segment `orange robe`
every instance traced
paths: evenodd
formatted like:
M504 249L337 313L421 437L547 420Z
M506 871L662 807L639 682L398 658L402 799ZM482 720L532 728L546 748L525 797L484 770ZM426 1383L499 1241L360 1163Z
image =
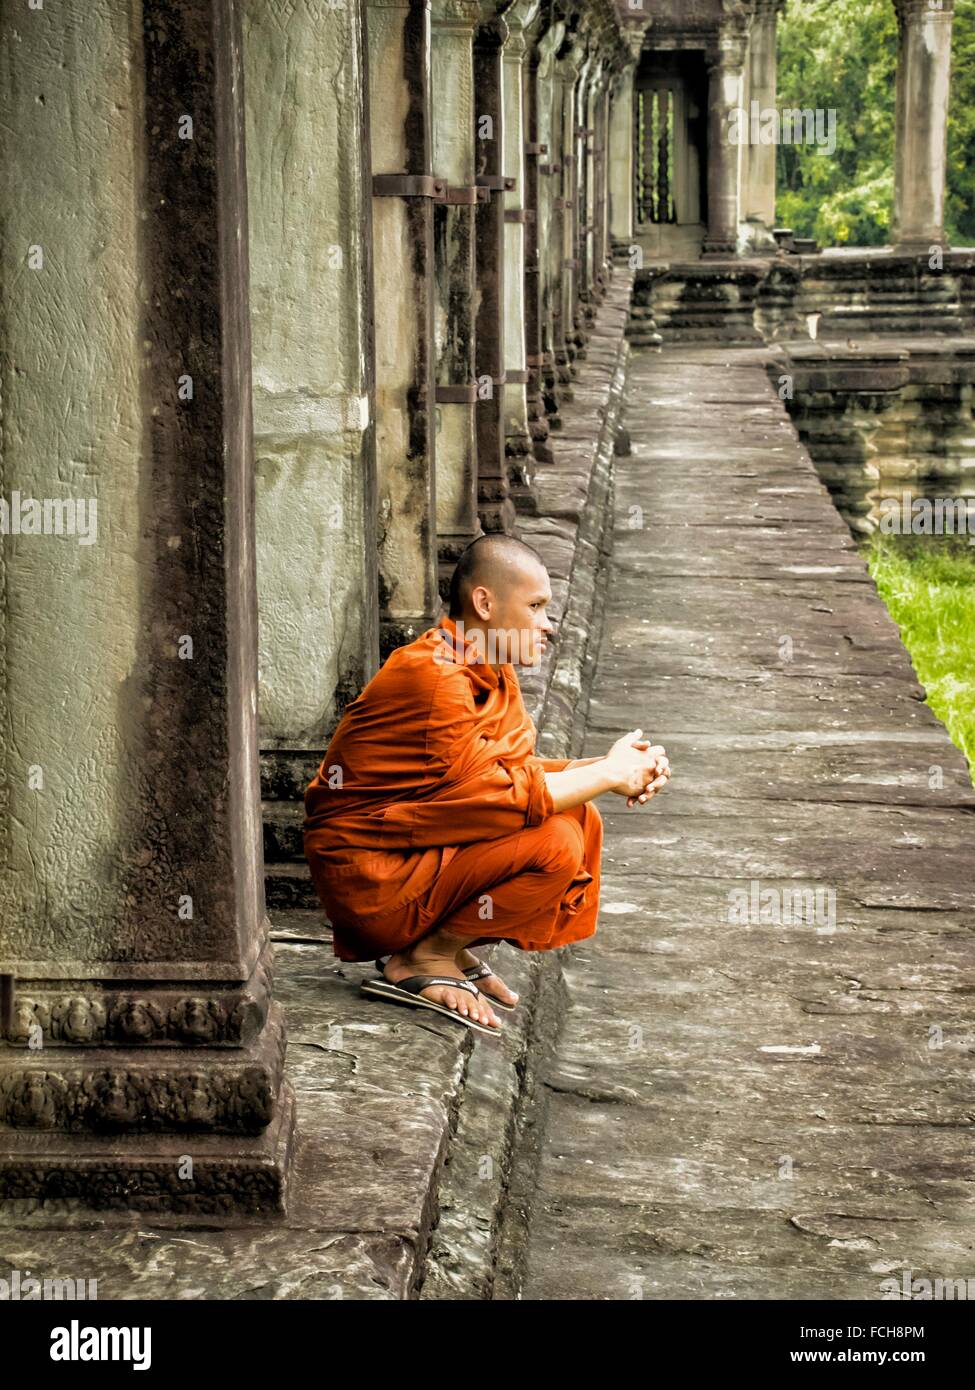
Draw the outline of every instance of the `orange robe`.
M569 760L544 760L534 755L536 730L525 708L514 666L477 663L453 620L446 616L411 643L394 650L360 695L347 707L305 797L304 847L316 889L333 927L335 956L352 962L402 950L438 926L476 938L498 938L526 950L552 949L594 934L598 907L602 820L592 802L556 814L544 773L565 769Z

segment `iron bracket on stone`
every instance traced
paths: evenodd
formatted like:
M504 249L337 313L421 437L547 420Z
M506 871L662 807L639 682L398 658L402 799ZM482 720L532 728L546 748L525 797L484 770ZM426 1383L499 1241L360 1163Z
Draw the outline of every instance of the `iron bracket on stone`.
M569 198L556 197L554 200L554 207L557 209L571 209L573 206L573 199Z
M476 183L478 187L493 191L513 191L516 186L516 178L512 176L487 174L477 176Z
M571 152L563 155L563 163L568 164L572 164L576 162L576 158L575 154Z
M505 379L506 384L528 384L532 374L527 370L506 370Z
M435 402L439 404L472 404L478 400L478 384L466 384L464 385L436 385L434 392Z
M532 142L526 142L524 148L525 155L543 155L548 153L548 146L546 143Z
M428 197L438 201L442 200L447 187L446 180L430 175L375 174L373 178L373 197Z
M545 175L550 175L562 172L563 164L556 162L554 163L539 164L538 169L539 173Z
M487 187L479 186L445 185L443 194L437 201L449 205L460 205L471 206L490 202L490 191Z
M554 355L550 352L543 352L539 354L528 354L525 359L528 367L540 367L554 364Z
M576 125L574 129L577 137L583 140L588 140L594 137L595 133L595 128Z
M521 223L534 222L536 219L536 212L532 209L504 209L504 221L507 223Z
M578 230L580 234L585 235L595 230L595 223L591 223L580 226Z

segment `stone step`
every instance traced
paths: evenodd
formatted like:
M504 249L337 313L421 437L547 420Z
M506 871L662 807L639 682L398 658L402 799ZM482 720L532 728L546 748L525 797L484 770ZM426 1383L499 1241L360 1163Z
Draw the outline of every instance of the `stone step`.
M265 890L267 905L272 914L278 909L313 909L320 905L307 863L277 863L266 866L265 879Z
M283 861L304 861L303 834L304 810L303 800L285 801L284 800L262 801L262 813L265 863L275 863Z
M271 912L270 917L271 926L270 935L272 941L294 945L326 945L332 942L332 932L327 916L322 908L312 909L282 909Z
M260 756L261 796L266 800L294 800L302 798L308 784L317 772L323 757L323 750L262 750Z

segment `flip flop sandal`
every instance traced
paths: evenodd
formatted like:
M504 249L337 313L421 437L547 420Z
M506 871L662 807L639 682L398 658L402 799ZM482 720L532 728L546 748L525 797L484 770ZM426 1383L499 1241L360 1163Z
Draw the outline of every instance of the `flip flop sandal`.
M478 966L470 967L463 971L465 978L472 983L492 976L498 978L490 968L487 963L482 961ZM508 1012L515 1012L517 1004L512 1005L502 1001L496 996L482 990L480 992L493 1009L495 1007ZM376 960L375 965L380 974L384 974L385 963L389 960L388 956Z
M472 982L487 978L492 976L498 978L486 963L482 961L478 966L468 968L463 971L465 978ZM508 1012L514 1012L518 1006L501 1001L497 996L482 990L480 991L489 1002L492 1007L496 1007Z
M393 984L384 978L363 981L359 987L363 993L392 1002L425 1008L438 1012L471 1029L490 1036L499 1036L504 1028L484 1025L443 1004L420 997L420 991L432 985L443 985L468 991L476 997L480 994L475 984L454 977L427 975L416 975Z

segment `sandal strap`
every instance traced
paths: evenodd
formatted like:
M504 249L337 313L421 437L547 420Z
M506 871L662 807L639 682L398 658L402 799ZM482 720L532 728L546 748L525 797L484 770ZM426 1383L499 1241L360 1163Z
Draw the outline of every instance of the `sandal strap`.
M477 996L479 992L475 985L465 980L460 980L454 977L430 975L417 975L394 982L387 982L410 993L419 994L423 989L433 985L443 985L468 991Z
M495 975L486 962L482 962L477 966L468 968L464 970L464 975L468 980L473 981L490 977Z

